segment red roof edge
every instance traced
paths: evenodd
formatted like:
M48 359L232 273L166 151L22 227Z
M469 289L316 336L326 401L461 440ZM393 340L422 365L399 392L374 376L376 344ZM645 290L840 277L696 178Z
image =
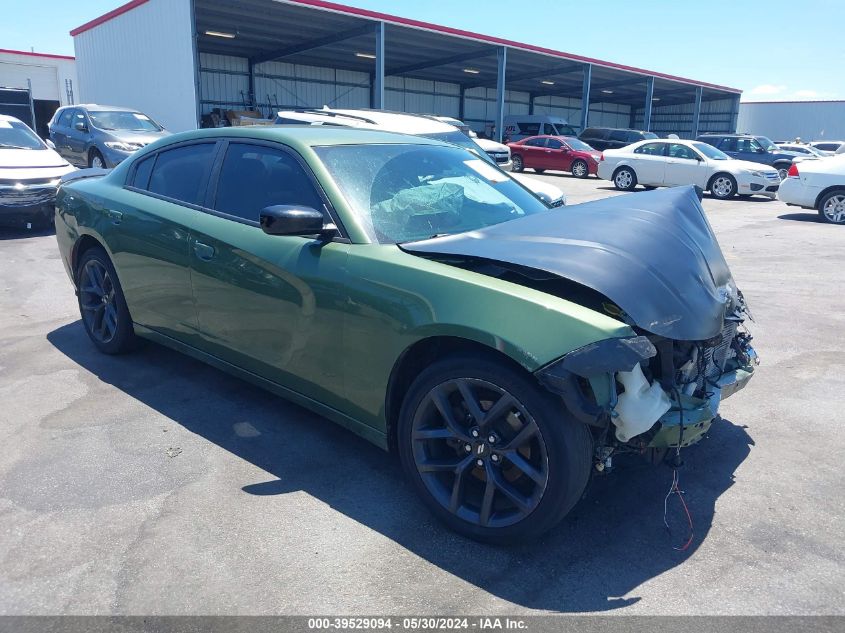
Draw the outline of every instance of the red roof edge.
M841 99L821 99L819 100L792 100L770 101L742 101L741 105L769 104L792 104L815 103L845 103L845 100Z
M148 2L150 0L131 0L125 4L107 13L84 24L70 31L70 36L75 36L92 29L96 27L136 8Z
M711 83L698 81L682 77L606 61L515 41L421 21L322 0L282 0L288 3L377 20L405 26L423 29L543 54L571 60L583 62L654 77L738 94L742 94L742 90ZM150 0L132 0L125 4L71 31L69 35L74 36L89 30L144 4Z
M8 49L0 49L0 53L5 54L12 54L29 56L43 58L49 58L71 60L75 60L76 57L56 54L40 53Z
M287 3L313 7L334 12L355 15L372 19L459 36L524 50L541 53L553 56L641 74L650 75L660 78L734 93L741 94L743 90L720 85L698 81L686 78L615 63L538 46L518 42L493 36L489 36L473 32L393 15L340 4L324 0L281 0Z

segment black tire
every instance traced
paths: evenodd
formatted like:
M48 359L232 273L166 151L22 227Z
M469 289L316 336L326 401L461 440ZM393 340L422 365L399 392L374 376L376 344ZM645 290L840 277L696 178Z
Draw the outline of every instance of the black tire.
M651 191L657 189L657 187L656 186L648 185L643 185L643 188L647 191Z
M98 168L107 168L106 162L99 150L94 148L89 151L88 167L91 168L95 167L95 164L98 160L102 166L97 165Z
M727 200L734 196L737 192L737 184L735 178L731 175L727 173L717 173L711 180L708 188L713 197L722 200Z
M752 197L753 194L737 194L738 197L743 199L747 199Z
M578 178L584 179L589 177L589 167L586 161L579 159L574 161L571 165L571 171L572 175Z
M535 173L540 174L544 173L546 171L545 169L537 168L533 168Z
M839 189L827 193L819 200L818 211L821 218L824 222L840 225L845 225L845 189Z
M88 335L100 352L111 355L125 353L134 349L137 343L132 321L115 269L105 250L100 247L93 247L84 252L77 267L78 303L83 324Z
M477 355L456 355L442 360L425 369L413 382L403 402L397 431L400 458L405 472L430 510L450 528L466 536L480 541L501 543L528 542L552 528L566 515L580 498L589 480L592 460L592 437L586 426L574 420L566 411L561 401L540 387L528 376L498 360ZM479 415L495 410L501 412L483 426L469 413L474 407L465 404L472 399ZM449 412L451 424L443 414L444 410ZM468 399L463 388L470 390Z
M524 165L522 157L518 155L512 155L512 171L519 173L523 172L524 169Z
M612 176L612 180L616 189L624 191L632 191L637 185L637 179L636 174L633 169L627 166L624 166L617 169Z

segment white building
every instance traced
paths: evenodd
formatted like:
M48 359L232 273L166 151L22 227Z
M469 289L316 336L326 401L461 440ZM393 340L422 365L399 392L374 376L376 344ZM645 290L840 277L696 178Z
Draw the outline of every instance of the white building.
M46 138L46 125L57 108L78 101L73 94L77 86L76 65L75 58L69 56L0 49L0 87L20 88L27 89L31 84L37 131Z
M806 141L829 139L834 140L845 140L845 101L794 101L772 102L752 102L740 104L737 131L766 136L775 141L794 140L797 136Z

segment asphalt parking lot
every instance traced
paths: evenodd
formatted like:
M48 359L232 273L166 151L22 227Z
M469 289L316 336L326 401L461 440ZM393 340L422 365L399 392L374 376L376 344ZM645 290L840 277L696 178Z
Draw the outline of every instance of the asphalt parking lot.
M723 404L722 418L704 442L686 452L680 479L696 526L693 544L685 553L672 550L683 536L663 529L663 499L671 480L671 470L632 461L590 484L586 497L556 531L539 542L508 549L484 546L453 535L434 521L402 479L393 458L334 424L209 367L151 344L131 356L108 357L98 354L85 336L53 236L0 229L0 544L0 614L522 614L536 612L650 614L845 614L845 510L842 467L845 396L845 229L817 222L817 215L763 199L721 201L705 198L704 205L734 274L757 319L751 327L762 363L750 386ZM606 182L544 174L567 192L570 204L617 194Z

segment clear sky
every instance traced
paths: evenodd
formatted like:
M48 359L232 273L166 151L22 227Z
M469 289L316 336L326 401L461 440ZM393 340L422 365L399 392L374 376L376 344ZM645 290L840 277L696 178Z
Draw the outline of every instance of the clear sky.
M840 29L845 20L845 0L522 0L348 0L347 4L520 41L564 51L742 89L744 100L845 99L845 40ZM69 30L124 3L120 0L1 0L4 17L0 24L0 48L27 50L73 55L73 45Z

